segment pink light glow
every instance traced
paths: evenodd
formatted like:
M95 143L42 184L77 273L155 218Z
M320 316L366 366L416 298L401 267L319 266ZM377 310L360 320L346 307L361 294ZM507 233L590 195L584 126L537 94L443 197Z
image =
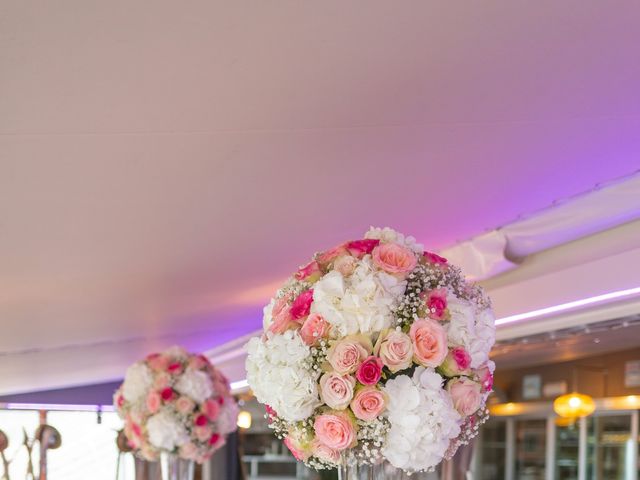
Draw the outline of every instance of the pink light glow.
M637 287L629 289L616 291L596 296L557 305L510 316L495 320L496 325L501 325L505 324L552 314L565 311L572 310L585 306L636 295L640 293L640 287Z

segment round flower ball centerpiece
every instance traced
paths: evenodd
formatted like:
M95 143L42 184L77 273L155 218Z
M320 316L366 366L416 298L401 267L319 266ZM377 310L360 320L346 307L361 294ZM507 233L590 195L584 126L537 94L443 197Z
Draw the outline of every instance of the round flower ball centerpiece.
M136 454L149 461L156 461L162 453L166 458L163 467L165 478L191 478L193 474L193 462L201 463L209 459L215 450L223 446L227 435L236 430L238 409L234 398L231 394L229 383L223 374L214 367L205 356L189 353L180 347L172 347L161 353L154 353L129 367L123 383L114 395L114 405L125 423L124 432L128 442Z
M459 446L468 443L488 416L486 401L492 389L494 364L488 357L495 340L494 318L489 301L481 288L466 281L460 270L435 253L428 252L412 238L389 229L371 228L362 239L348 242L318 254L289 279L264 310L264 335L248 342L247 379L258 400L266 405L269 425L297 459L316 469L341 467L341 473L347 465L378 465L387 462L405 472L433 471L440 462L453 456Z

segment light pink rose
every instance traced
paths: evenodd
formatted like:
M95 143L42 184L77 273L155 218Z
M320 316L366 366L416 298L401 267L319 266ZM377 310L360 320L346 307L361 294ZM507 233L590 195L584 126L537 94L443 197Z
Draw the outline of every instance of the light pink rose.
M342 410L348 406L353 397L354 389L356 381L351 375L341 375L335 372L325 373L319 380L320 388L320 396L323 402L333 409Z
M314 423L314 430L319 441L330 448L340 451L352 447L356 444L356 434L354 422L347 413L341 412L332 412L317 416Z
M444 266L448 263L447 259L437 254L432 252L424 251L423 254L424 259L428 262L439 266Z
M299 438L295 435L289 434L284 439L284 443L298 461L306 461L311 455L311 451L310 447L308 443Z
M386 398L384 392L380 391L376 386L368 386L358 389L351 403L351 408L354 414L358 419L366 421L371 421L380 415L384 410L386 406Z
M335 260L334 265L334 270L340 272L343 276L347 277L351 275L354 271L357 265L357 260L351 256L346 255L342 256Z
M457 376L469 373L469 369L471 364L471 357L467 351L462 347L453 347L448 353L445 359L438 369L446 376L449 377Z
M316 281L320 278L321 274L319 265L317 261L313 261L298 270L294 276L296 280L303 281L303 280L312 283Z
M417 264L416 254L407 248L394 243L385 243L378 246L373 250L372 255L373 262L380 268L386 272L392 274L406 274L415 268Z
M314 345L324 338L328 336L331 326L322 316L316 313L314 313L309 315L300 329L299 334L306 345Z
M195 444L191 442L188 443L183 445L182 445L179 450L179 455L181 458L193 460L196 457L197 453L197 448Z
M308 316L310 312L311 304L313 301L313 289L309 289L299 294L294 301L291 306L290 310L291 316L294 320L298 320Z
M481 385L465 377L462 377L451 380L447 385L447 389L451 396L455 408L462 416L469 416L476 412L479 408L482 400Z
M375 348L375 353L379 355L384 365L388 367L390 371L394 373L412 366L413 348L411 338L406 334L400 331L394 330L388 330L381 333Z
M383 365L382 360L376 356L369 356L359 367L356 373L356 377L359 382L364 385L373 385L377 384L381 377Z
M159 409L161 405L162 401L160 394L156 391L150 391L146 399L146 404L148 411L152 414L156 413Z
M324 252L317 257L317 262L322 266L326 267L337 258L344 255L348 255L348 252L344 244L342 244Z
M348 242L346 246L347 250L354 256L360 259L367 254L371 254L374 249L380 244L380 239L364 239L363 240L359 240Z
M312 444L312 455L318 458L323 461L337 465L341 463L341 457L340 452L325 445L321 442L316 439Z
M159 390L166 388L167 388L171 381L171 378L169 374L165 372L161 372L163 373L159 373L155 376L154 383L154 388L158 389Z
M178 411L182 414L187 414L192 412L195 406L194 402L189 398L185 396L180 396L176 401L175 406Z
M216 401L211 399L207 399L204 403L202 407L203 412L210 421L215 421L218 417L220 410L220 404Z
M272 322L269 327L269 331L275 334L280 334L285 332L290 326L293 321L290 311L290 307L288 303L289 298L286 296L277 299L272 310Z
M327 353L327 360L337 373L342 374L352 373L356 371L359 366L370 354L372 350L371 343L369 339L363 336L356 335L352 335L337 341L330 347Z
M414 353L413 357L416 363L426 367L438 367L444 360L448 352L447 347L447 339L446 332L440 323L431 319L417 319L411 326L409 333L412 341Z
M424 292L421 295L425 302L428 317L437 320L442 320L446 318L447 310L447 288L439 288L441 289L436 289L429 292Z
M165 371L167 368L171 360L167 357L160 353L154 353L149 355L148 355L146 359L147 363L152 370L157 371Z
M188 368L198 370L203 368L209 364L209 362L207 358L202 355L194 355L190 357L188 364Z
M483 392L488 392L492 391L493 387L493 375L492 370L489 366L485 364L478 369L474 372L482 387Z
M197 426L193 429L196 437L199 441L203 442L208 441L211 436L213 433L211 426Z

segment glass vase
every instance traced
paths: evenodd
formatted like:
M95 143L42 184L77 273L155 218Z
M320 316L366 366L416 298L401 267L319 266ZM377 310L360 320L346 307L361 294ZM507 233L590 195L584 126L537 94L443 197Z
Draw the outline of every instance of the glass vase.
M427 473L420 472L410 474L394 467L387 462L383 462L373 465L366 464L364 465L358 465L353 456L348 452L342 453L342 460L341 464L338 468L338 479L341 480L439 480L439 476L437 472Z
M161 464L162 480L194 480L195 465L194 461L180 458L178 455L174 454L162 453L160 460Z

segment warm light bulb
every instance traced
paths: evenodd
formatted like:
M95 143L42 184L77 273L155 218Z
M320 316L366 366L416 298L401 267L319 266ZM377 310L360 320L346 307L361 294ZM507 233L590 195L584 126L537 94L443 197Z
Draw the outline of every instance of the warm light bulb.
M248 429L251 427L252 423L252 417L250 412L246 411L241 411L238 415L237 422L237 426L240 428L244 429Z
M582 402L581 402L580 398L576 396L572 396L569 400L569 406L575 409L579 408Z
M575 392L574 393L563 395L555 399L553 407L557 415L566 418L578 418L587 416L591 414L595 411L595 403L592 397Z

